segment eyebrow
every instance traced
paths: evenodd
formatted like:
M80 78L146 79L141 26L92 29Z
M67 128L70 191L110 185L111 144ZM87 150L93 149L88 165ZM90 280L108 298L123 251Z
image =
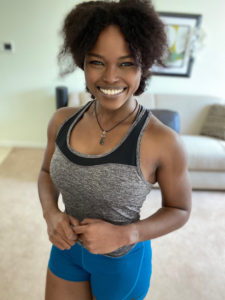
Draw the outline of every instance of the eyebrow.
M93 56L99 58L104 59L104 57L100 55L93 53L88 53L88 56ZM127 56L123 56L119 57L119 60L130 58L133 58L132 55L125 55Z

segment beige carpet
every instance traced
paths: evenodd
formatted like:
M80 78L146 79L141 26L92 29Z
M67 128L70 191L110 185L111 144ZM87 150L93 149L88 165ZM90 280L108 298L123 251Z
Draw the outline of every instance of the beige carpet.
M13 149L0 166L0 218L1 222L0 231L0 300L43 300L46 269L50 244L47 237L46 226L43 219L36 188L36 181L44 150L34 149ZM225 193L219 192L210 192L194 191L193 196L193 208L190 220L182 229L163 237L152 241L153 253L153 272L151 286L146 300L225 300ZM142 217L152 214L160 206L160 192L154 189L143 207Z

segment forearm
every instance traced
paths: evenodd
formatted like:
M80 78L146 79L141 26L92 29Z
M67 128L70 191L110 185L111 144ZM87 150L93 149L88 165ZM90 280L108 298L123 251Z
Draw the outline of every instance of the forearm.
M190 212L181 209L168 207L161 207L156 213L149 217L145 219L129 225L127 226L127 230L128 238L125 238L129 245L130 244L135 243L147 240L151 240L169 233L183 226L187 221L189 217Z
M38 189L40 201L42 206L43 213L44 219L49 213L50 212L59 210L58 207L58 199L59 193L55 186L54 185L48 172L41 170L39 175L38 182Z

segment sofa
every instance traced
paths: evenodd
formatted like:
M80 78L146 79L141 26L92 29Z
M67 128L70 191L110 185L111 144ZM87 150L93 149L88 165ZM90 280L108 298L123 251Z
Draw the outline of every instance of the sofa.
M219 106L219 114L221 111L220 106L225 113L225 99L221 99L213 96L193 95L165 94L155 94L145 93L138 97L137 98L139 103L152 110L158 112L157 116L160 120L160 116L159 112L173 112L174 116L179 116L179 127L176 123L176 129L180 135L187 153L188 163L188 168L193 189L208 190L225 190L225 114L220 114L220 120L222 120L222 131L223 136L218 138L204 130L205 123L210 116L210 109L215 105ZM85 92L75 92L68 94L67 88L57 87L56 92L57 108L64 106L76 106L85 104L86 102L90 100L90 95Z

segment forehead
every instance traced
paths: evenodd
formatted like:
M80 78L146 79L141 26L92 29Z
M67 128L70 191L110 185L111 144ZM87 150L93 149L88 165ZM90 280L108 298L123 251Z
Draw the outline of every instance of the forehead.
M98 54L104 56L123 56L130 55L130 51L128 45L128 44L125 40L124 36L121 31L119 27L114 25L109 25L111 26L106 27L99 35L97 40L94 46L91 50L92 51L89 52Z

